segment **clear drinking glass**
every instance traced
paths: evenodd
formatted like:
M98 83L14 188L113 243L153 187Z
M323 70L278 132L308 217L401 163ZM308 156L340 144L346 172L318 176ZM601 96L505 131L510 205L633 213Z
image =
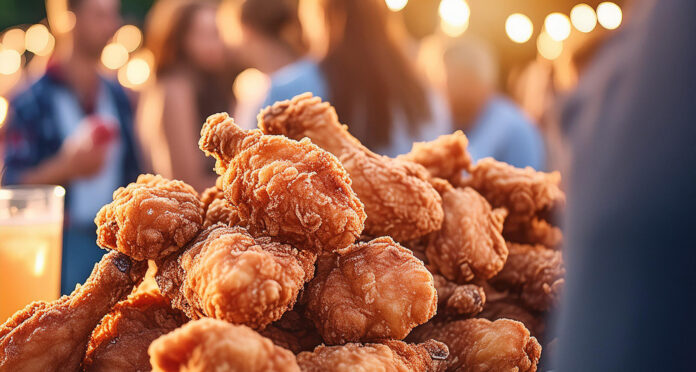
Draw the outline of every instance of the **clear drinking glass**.
M12 186L0 188L0 324L14 313L33 301L42 300L56 300L60 295L62 232L64 200L65 190L59 186Z

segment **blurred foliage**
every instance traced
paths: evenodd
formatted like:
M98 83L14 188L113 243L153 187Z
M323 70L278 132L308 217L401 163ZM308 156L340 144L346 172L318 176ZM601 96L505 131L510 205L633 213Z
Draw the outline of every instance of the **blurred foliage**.
M37 23L46 17L45 6L45 0L0 0L0 31L15 25ZM155 0L122 0L122 12L125 22L142 25L145 15Z

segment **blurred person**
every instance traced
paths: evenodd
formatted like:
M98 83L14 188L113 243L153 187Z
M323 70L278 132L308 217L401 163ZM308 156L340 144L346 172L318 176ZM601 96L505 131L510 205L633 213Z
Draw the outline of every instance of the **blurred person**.
M349 125L349 129L365 146L378 153L390 156L395 156L409 151L413 142L431 140L452 130L445 103L423 82L410 62L390 26L389 10L383 0L321 0L320 4L323 10L328 45L326 55L318 62L302 57L271 74L271 86L266 103L287 99L304 92L309 91L334 105L342 122ZM245 16L243 10L241 19L245 29L260 29ZM268 2L282 4L283 0L247 0L247 3ZM296 15L287 16L287 27L295 24ZM253 38L244 44L252 44ZM266 33L268 38L274 33Z
M491 157L518 167L530 166L538 170L545 169L545 152L543 140L538 129L515 103L497 92L498 66L493 54L485 45L473 40L458 40L448 47L443 55L446 73L446 84L451 114L455 129L463 130L469 138L469 150L474 160Z
M565 292L558 326L559 340L554 371L693 371L696 327L693 316L696 311L695 246L696 177L688 159L696 159L696 104L696 46L693 42L696 2L685 0L655 1L635 1L633 13L624 8L624 24L599 50L594 60L585 68L575 92L567 99L561 118L562 129L569 140L571 153L570 172L564 174L568 190L564 257L567 269Z
M144 91L138 103L137 128L141 139L144 156L154 172L165 177L185 181L199 191L215 184L214 161L206 157L197 147L201 127L208 116L221 111L233 111L235 102L232 90L232 83L236 70L228 64L228 52L221 38L216 21L217 4L210 1L184 0L160 0L153 7L147 17L145 28L145 45L154 55L155 82Z
M68 8L76 15L73 29L57 38L56 51L44 75L12 100L5 136L3 184L62 184L66 190L66 210L63 240L61 289L64 294L70 293L78 282L84 282L104 252L96 246L96 227L93 221L100 207L110 202L115 189L134 180L140 172L134 141L132 123L132 110L124 89L117 83L100 75L98 71L101 52L121 23L119 0L68 0Z

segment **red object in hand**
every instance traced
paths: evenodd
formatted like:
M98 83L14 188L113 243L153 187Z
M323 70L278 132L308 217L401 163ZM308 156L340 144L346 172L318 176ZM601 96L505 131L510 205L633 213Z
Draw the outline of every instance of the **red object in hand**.
M109 143L113 141L116 137L118 132L115 125L112 121L108 121L100 117L96 116L93 116L88 119L90 126L90 132L93 143L98 146L104 145Z

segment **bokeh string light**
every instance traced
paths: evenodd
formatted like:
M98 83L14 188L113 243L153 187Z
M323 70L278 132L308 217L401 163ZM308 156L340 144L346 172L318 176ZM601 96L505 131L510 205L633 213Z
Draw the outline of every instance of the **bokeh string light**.
M572 25L578 30L584 33L592 32L596 26L597 22L597 17L595 12L593 8L586 4L582 3L577 5L573 7L570 13L570 17Z
M611 30L618 28L621 24L622 20L622 13L621 9L617 4L610 2L603 2L598 5L597 10L597 17L600 24L605 28Z
M136 50L141 45L143 36L141 31L136 26L132 25L124 25L115 33L114 37L114 41L119 44L125 47L128 52L132 52Z
M5 48L10 49L17 51L21 55L25 50L25 33L22 29L16 28L12 28L5 32L2 39L2 43Z
M115 70L125 65L128 60L128 50L123 45L116 43L110 43L104 47L101 56L101 61L104 66L110 69Z
M0 96L0 128L2 127L6 119L9 108L9 104L6 98Z
M41 24L35 24L28 28L25 34L25 44L26 50L38 55L45 55L53 49L52 45L56 42L50 33L47 27Z
M565 14L554 12L547 16L544 22L544 27L546 31L551 38L556 41L562 41L568 38L570 34L571 30L570 20L568 18Z
M22 62L22 58L19 52L14 49L9 49L3 46L4 49L0 50L0 74L5 75L11 75L17 72L21 67Z
M441 0L438 8L438 12L441 18L441 28L444 33L452 37L456 37L464 33L468 27L470 14L470 9L468 4L463 0Z
M554 60L558 58L561 54L563 50L563 43L552 38L546 31L542 31L539 35L537 39L537 48L540 55L544 58L550 60Z
M387 6L391 11L396 12L400 11L401 10L407 5L408 1L409 0L385 0Z
M505 29L508 36L513 42L518 43L524 43L528 41L531 37L533 33L533 25L530 19L525 15L520 13L516 13L509 16L506 21L505 25Z

